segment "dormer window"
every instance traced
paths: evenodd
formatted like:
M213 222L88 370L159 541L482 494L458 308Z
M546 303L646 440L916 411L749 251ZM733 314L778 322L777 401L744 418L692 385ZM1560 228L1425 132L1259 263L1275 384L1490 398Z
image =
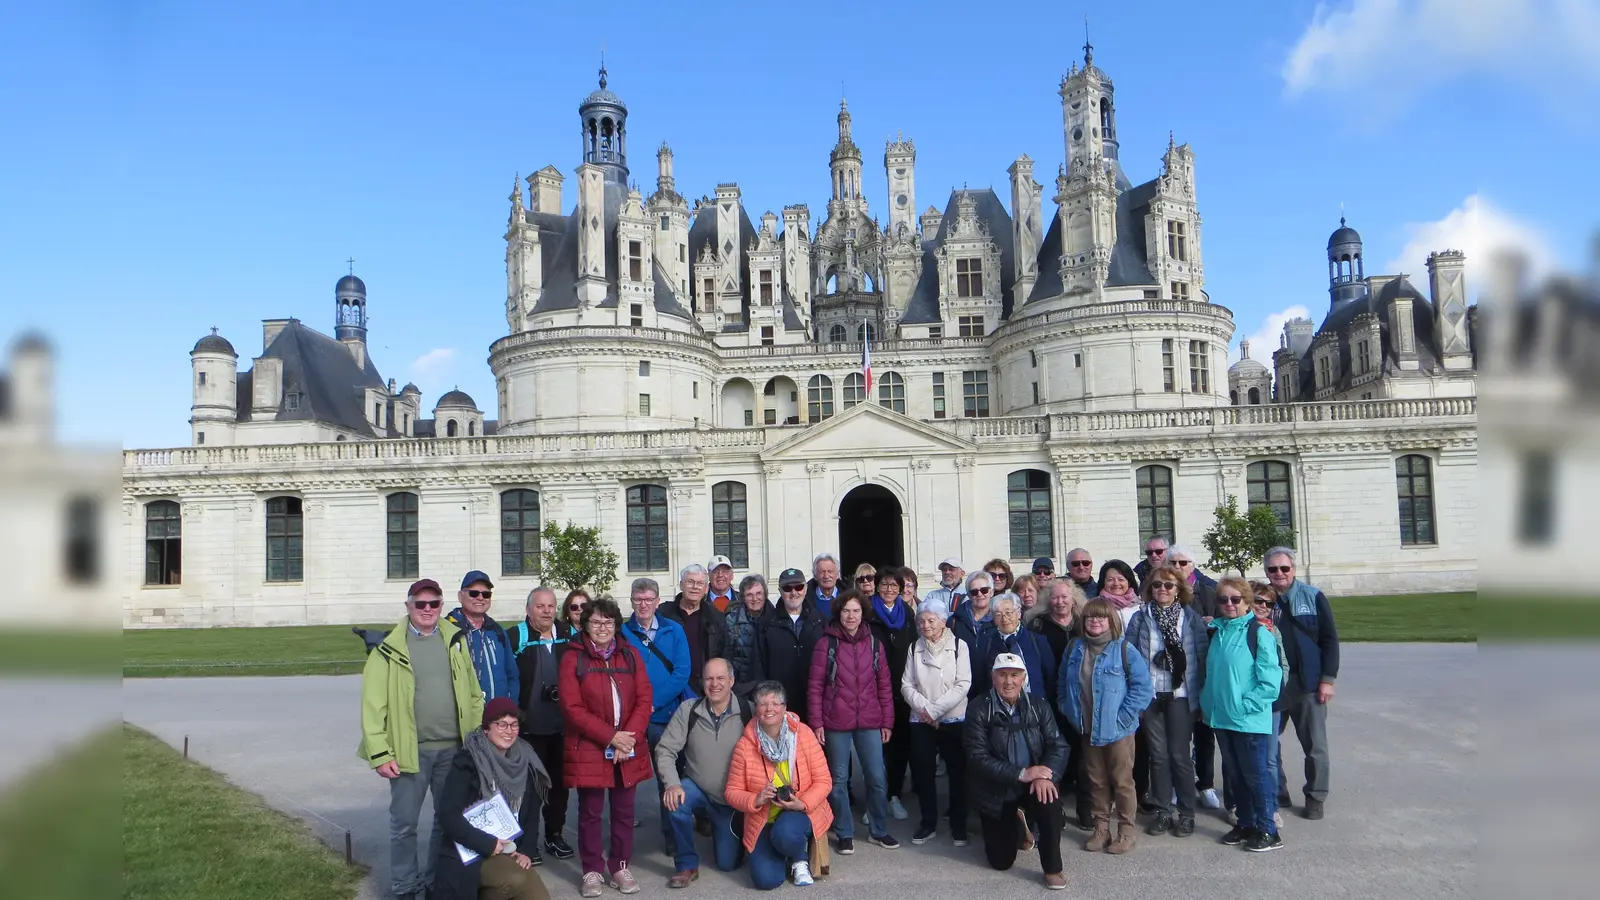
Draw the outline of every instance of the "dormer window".
M983 281L982 260L977 258L956 260L956 291L958 297L983 297Z
M1186 282L1176 281L1171 283L1171 298L1175 300L1182 300L1186 301L1190 299L1189 284Z
M1361 340L1357 345L1357 357L1358 373L1363 375L1368 374L1371 370L1371 361L1370 342L1366 340Z
M773 299L773 279L771 270L761 270L759 274L759 297L761 305L766 306L772 305Z
M285 408L288 410L297 410L300 408L302 395L298 392L291 392L285 395Z
M628 245L628 253L629 277L632 282L642 282L642 241L630 241Z
M1187 262L1187 239L1185 223L1177 221L1167 221L1167 232L1168 256L1177 261Z
M1319 388L1324 388L1328 387L1331 381L1331 362L1329 357L1325 355L1318 358L1317 362L1318 368L1318 384Z

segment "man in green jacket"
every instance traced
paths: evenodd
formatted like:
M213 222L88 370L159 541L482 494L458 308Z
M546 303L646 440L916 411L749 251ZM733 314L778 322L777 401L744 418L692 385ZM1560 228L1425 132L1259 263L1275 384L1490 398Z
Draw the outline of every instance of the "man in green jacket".
M454 754L482 718L484 700L463 633L451 623L441 620L442 590L434 580L422 578L409 588L406 601L407 615L369 656L363 672L361 706L362 731L361 756L391 785L390 812L391 891L396 900L411 900L425 896L442 836L437 806ZM436 813L428 856L418 862L417 826L423 800L431 788Z

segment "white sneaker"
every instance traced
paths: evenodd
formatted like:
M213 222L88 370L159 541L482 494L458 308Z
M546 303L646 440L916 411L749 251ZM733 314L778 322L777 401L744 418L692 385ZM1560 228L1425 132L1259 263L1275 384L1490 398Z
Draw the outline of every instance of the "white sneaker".
M870 812L864 812L861 818L861 824L869 826L871 825L870 816Z
M1200 795L1201 802L1204 807L1210 809L1217 809L1221 808L1221 800L1215 788L1202 791Z
M583 875L580 891L580 897L587 898L597 898L601 896L602 888L606 882L605 876L599 872L588 872Z
M889 810L893 818L897 820L906 820L910 817L908 812L898 797L894 797L889 800Z
M807 861L801 861L793 864L791 871L793 882L796 886L811 886L814 882L812 874Z

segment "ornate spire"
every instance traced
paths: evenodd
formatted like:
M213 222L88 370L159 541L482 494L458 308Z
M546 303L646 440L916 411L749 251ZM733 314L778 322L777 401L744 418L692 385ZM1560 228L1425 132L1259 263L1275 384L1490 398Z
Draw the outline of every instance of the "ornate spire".
M1084 23L1085 27L1084 62L1085 69L1093 66L1092 55L1093 47L1089 37L1089 23L1088 16L1085 15Z
M602 45L600 66L598 75L599 79L599 87L603 90L607 88L607 71L604 59L604 47Z

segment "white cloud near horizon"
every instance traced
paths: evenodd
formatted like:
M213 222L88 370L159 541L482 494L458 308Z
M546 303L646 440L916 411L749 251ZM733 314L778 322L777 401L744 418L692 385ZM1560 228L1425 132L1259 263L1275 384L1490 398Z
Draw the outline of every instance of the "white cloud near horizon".
M1311 20L1286 57L1281 71L1286 94L1292 98L1314 91L1344 92L1361 107L1392 110L1429 88L1465 75L1488 73L1524 84L1557 106L1574 90L1582 98L1585 83L1600 85L1600 4L1592 0L1336 0L1318 4ZM1590 107L1586 102L1582 111L1568 110L1588 121Z
M456 348L437 348L428 351L420 356L411 363L410 370L415 379L432 379L446 374L453 366L457 353Z
M1304 304L1298 304L1276 312L1269 313L1256 330L1249 334L1242 336L1242 340L1250 343L1252 358L1272 369L1272 354L1279 348L1283 325L1291 319L1299 317L1310 318L1310 310ZM1237 343L1230 351L1229 358L1230 363L1238 361L1242 356L1241 344Z
M1526 258L1528 275L1536 280L1553 269L1556 261L1548 238L1535 226L1496 207L1479 193L1467 197L1462 204L1436 221L1407 224L1408 239L1401 251L1380 270L1385 273L1404 273L1421 292L1428 294L1426 261L1428 254L1436 250L1453 249L1465 253L1468 298L1473 300L1487 287L1493 260L1497 253L1508 250L1519 252Z

